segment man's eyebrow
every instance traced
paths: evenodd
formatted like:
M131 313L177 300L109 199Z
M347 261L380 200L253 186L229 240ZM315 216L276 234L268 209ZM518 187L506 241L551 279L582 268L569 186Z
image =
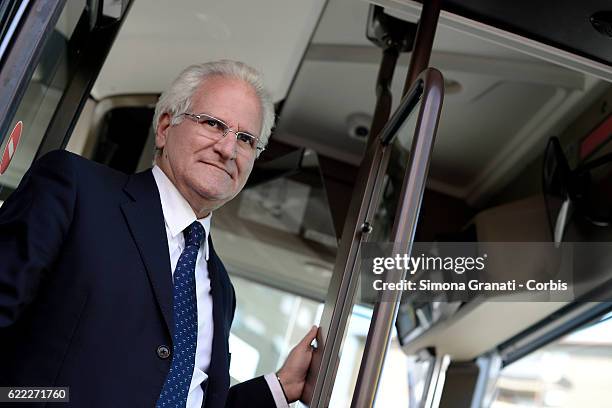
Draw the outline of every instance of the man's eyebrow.
M217 115L211 114L213 113L201 112L204 114L220 121L224 124L229 127L229 125L228 121L224 119Z
M239 125L237 131L247 133L251 135L252 136L257 138L258 136L253 132L249 130L241 129Z
M210 113L206 113L206 115L210 116L224 123L226 126L231 127L228 121L220 117ZM258 138L257 134L249 130L242 129L239 124L237 128L238 129L233 129L239 132L249 133L251 135L257 138Z
M241 132L247 133L257 138L258 136L253 132L247 129L243 128L238 124L238 125L237 129L235 129L236 131Z

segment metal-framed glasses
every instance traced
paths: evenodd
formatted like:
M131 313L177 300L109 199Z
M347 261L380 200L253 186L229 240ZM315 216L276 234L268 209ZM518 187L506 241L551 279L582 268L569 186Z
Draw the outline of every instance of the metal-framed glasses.
M259 138L247 132L241 131L234 131L231 127L221 120L210 115L202 113L195 114L189 112L185 112L178 116L184 116L201 125L202 134L211 140L218 141L225 137L230 132L234 133L237 141L237 146L238 152L244 155L249 155L255 152L260 153L264 150L264 147L259 146Z

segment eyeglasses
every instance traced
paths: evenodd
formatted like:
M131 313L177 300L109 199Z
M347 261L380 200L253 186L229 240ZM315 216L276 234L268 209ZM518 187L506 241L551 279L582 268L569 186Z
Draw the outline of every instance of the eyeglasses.
M234 133L236 137L238 149L238 152L244 155L250 155L256 152L259 154L266 149L259 145L259 139L248 132L238 131L233 130L226 123L219 119L204 113L195 114L186 111L178 116L185 116L197 123L201 125L203 135L211 140L218 141L225 137L230 132Z

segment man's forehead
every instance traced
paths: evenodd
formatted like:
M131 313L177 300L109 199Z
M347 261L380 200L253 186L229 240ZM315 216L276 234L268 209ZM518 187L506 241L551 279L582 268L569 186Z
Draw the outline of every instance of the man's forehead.
M217 75L212 75L203 79L198 86L197 90L194 93L194 97L199 97L201 98L211 94L221 94L227 92L236 92L237 89L246 97L253 97L258 100L256 91L252 85L246 81L239 78L229 76Z
M211 75L203 80L199 85L191 100L191 110L199 110L194 113L206 113L216 117L231 125L237 120L241 119L244 123L246 118L238 118L235 115L242 111L249 111L254 108L257 114L253 119L258 121L252 124L240 123L241 129L255 133L259 129L249 129L260 124L262 110L261 103L253 86L249 83L239 78L229 76L215 75Z

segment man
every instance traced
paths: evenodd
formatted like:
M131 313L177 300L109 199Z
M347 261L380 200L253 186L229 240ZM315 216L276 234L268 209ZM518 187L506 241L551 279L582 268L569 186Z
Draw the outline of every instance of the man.
M237 195L244 186L259 152L265 147L274 119L273 107L256 71L240 62L222 61L188 67L159 99L154 119L156 154L154 169L129 176L60 150L38 159L0 211L0 349L3 353L0 369L0 386L70 386L70 405L80 407L282 407L300 398L312 352L310 344L317 334L314 327L292 351L278 374L266 375L229 388L229 367L228 336L235 309L235 293L221 261L216 255L210 235L211 213Z

